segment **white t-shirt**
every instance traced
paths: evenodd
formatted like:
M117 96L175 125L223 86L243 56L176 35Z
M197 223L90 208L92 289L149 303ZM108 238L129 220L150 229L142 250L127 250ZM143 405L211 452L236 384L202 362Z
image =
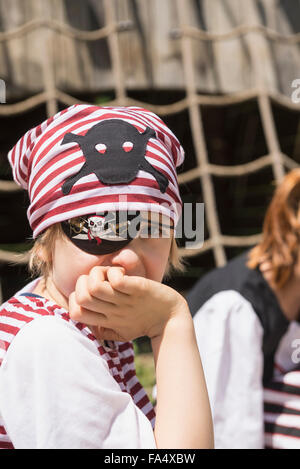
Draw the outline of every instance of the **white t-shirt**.
M0 347L0 416L0 448L2 441L11 441L15 448L75 449L120 448L156 448L152 426L145 414L151 413L151 405L136 378L130 355L116 353L115 358L111 359L105 348L95 340L91 340L89 328L76 328L76 323L70 320L65 320L65 310L55 308L53 303L46 300L45 307L52 306L53 315L42 315L38 313L41 308L36 298L15 295L24 305L6 302L0 309L0 344L10 343L7 351ZM136 390L134 398L125 390L134 386ZM22 315L25 322L16 334L12 333L22 323ZM143 412L135 403L144 401ZM125 385L117 382L119 377L123 376ZM27 316L31 317L30 321L25 320Z

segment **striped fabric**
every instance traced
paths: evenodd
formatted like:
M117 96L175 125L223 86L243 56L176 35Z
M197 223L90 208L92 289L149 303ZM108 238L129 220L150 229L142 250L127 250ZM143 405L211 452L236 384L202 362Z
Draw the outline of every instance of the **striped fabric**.
M0 312L0 366L11 343L18 332L24 325L38 317L52 315L60 317L65 320L72 323L83 334L96 344L100 355L107 363L111 374L118 384L121 390L130 394L135 403L143 412L150 421L154 429L155 413L152 405L145 391L138 380L135 370L133 346L131 342L108 342L109 347L101 345L90 331L84 324L71 320L67 311L49 300L42 298L17 295L2 305ZM13 445L5 429L5 426L0 413L0 449L13 449Z
M27 214L34 238L52 224L75 217L103 211L130 210L147 210L164 214L171 217L176 225L181 212L181 202L177 180L176 169L184 161L184 152L177 138L158 116L144 109L136 107L102 107L91 105L81 105L77 104L63 110L29 131L22 137L8 154L8 158L13 170L15 182L28 191L31 202ZM155 169L167 177L169 182L166 192L162 193L155 178L150 173L139 169L136 179L127 184L106 185L100 182L93 172L81 178L67 195L62 194L62 186L67 178L78 173L86 161L80 146L73 142L62 145L64 135L71 132L83 136L96 124L109 119L120 119L132 125L142 134L148 126L154 130L157 138L150 138L147 145L145 158ZM101 152L101 141L95 148L99 147Z
M277 449L300 449L300 365L296 369L286 372L283 370L278 373L278 366L276 375L272 382L264 390L264 409L265 431L265 447Z

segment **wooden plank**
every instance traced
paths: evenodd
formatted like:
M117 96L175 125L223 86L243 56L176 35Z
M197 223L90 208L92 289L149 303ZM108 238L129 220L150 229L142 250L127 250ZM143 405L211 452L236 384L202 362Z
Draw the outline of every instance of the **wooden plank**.
M56 87L69 92L93 92L101 90L113 89L110 52L107 38L94 41L76 39L66 32L55 29L52 23L71 26L76 31L92 31L100 29L105 25L104 4L98 0L81 1L77 0L25 0L8 0L0 0L1 21L0 26L2 31L11 31L35 19L42 18L48 19L48 28L54 28L51 34L51 47L54 52L54 70ZM172 89L184 88L184 81L179 40L172 38L179 27L178 13L174 0L110 0L117 23L132 24L132 30L118 33L119 46L125 86L129 89L151 88ZM240 0L204 0L200 2L185 0L185 11L187 15L187 26L214 34L209 40L196 38L192 42L197 89L204 93L232 93L251 88L254 82L252 61L246 39L248 33L238 31L239 26L249 23ZM293 22L298 21L298 33L300 29L300 17L293 19L289 11L284 11L282 5L272 0L262 0L260 10L253 1L253 13L260 28L256 35L258 46L257 52L263 62L263 82L270 92L280 92L290 97L292 79L300 76L299 37L295 43L267 39L266 27L287 37L296 32ZM0 41L0 63L1 77L7 81L8 98L27 93L35 93L43 89L42 71L45 54L41 46L46 27L33 28L8 41ZM217 35L236 30L238 32L230 39L217 40Z

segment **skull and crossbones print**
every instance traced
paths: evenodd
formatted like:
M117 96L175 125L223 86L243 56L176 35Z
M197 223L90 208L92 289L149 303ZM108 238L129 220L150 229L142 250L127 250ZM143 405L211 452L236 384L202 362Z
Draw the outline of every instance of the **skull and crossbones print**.
M94 239L97 241L97 245L101 243L101 234L103 233L105 224L105 217L99 216L93 216L88 218L88 238L89 240Z

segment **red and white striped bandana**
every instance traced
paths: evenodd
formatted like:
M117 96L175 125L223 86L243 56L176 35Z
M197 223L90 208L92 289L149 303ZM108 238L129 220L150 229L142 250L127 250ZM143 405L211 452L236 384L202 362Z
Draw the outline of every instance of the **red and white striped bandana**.
M27 214L35 238L48 227L56 223L75 217L104 211L135 210L157 212L168 216L177 224L182 206L177 179L176 168L184 162L184 152L177 138L158 116L151 112L137 107L102 107L91 105L76 104L63 110L26 133L9 152L8 158L13 170L14 181L29 192L30 204Z

